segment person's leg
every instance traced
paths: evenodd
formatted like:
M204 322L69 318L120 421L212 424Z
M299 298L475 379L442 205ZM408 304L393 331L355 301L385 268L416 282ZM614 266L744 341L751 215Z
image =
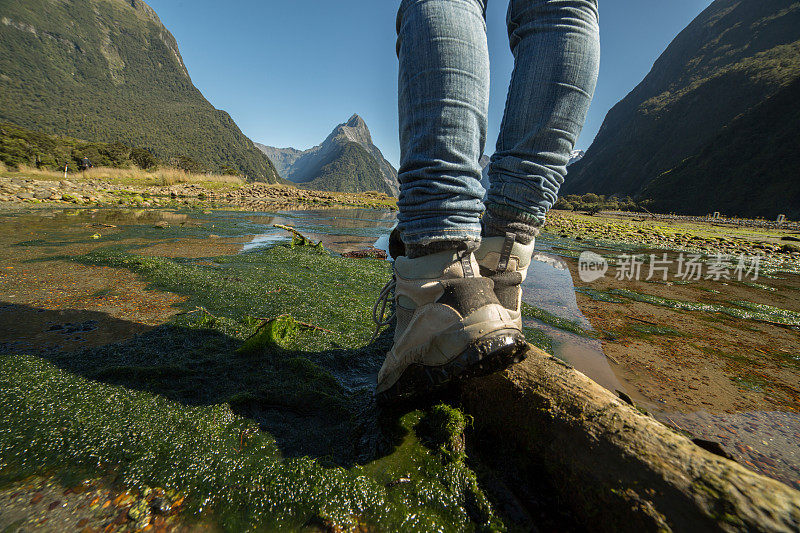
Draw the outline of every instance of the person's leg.
M394 401L439 388L454 380L495 371L525 357L524 337L510 313L496 298L491 280L481 276L473 252L480 241L483 192L478 161L485 143L489 76L483 0L403 0L398 14L399 108L401 156L398 228L407 250L394 262L394 278L383 290L372 316L379 325L387 324L382 312L393 289L396 320L394 342L377 377L376 396L383 401Z
M475 254L482 275L492 280L496 296L521 329L521 289L533 252L535 237L557 195L566 174L566 163L582 128L597 79L599 56L599 26L596 0L510 0L507 20L510 42L515 62L497 147L489 166L490 187L483 221L483 241Z
M514 233L518 242L527 243L535 236L557 198L557 193L566 175L566 164L584 123L597 80L600 47L597 0L510 0L507 19L510 44L515 62L497 146L489 167L490 186L483 221L486 236Z
M410 257L463 246L474 249L480 240L483 190L480 184L481 169L478 163L485 144L488 111L489 63L486 35L484 0L403 0L397 17L399 72L399 111L401 158L398 176L401 189L398 205L398 226Z

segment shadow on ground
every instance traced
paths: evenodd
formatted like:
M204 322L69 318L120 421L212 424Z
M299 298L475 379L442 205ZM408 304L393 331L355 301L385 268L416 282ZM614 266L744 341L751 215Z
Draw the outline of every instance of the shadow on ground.
M236 414L252 419L273 436L284 457L309 456L331 465L348 466L366 463L390 452L404 432L397 424L397 416L387 415L376 407L371 388L388 342L388 332L363 349L335 349L313 352L285 349L278 342L266 344L259 349L242 352L243 342L210 328L181 326L169 324L152 328L101 313L81 310L45 310L0 301L0 354L24 353L41 357L69 372L94 380L160 395L188 406L228 403Z

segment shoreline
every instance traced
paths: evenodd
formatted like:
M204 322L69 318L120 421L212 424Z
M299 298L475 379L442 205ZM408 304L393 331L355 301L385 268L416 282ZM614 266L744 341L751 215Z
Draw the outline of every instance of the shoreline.
M218 187L207 187L193 183L181 183L169 185L135 185L99 180L40 180L28 177L0 177L0 205L97 207L140 208L219 208L249 210L274 210L344 208L366 208L396 210L395 199L378 192L347 193L313 190L278 184L250 183L240 185L222 184Z

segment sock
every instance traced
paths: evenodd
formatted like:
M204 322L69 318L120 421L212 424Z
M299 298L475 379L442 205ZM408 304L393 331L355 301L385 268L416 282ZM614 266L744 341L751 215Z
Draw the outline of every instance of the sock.
M515 240L521 244L526 245L530 244L539 233L540 222L532 216L529 220L515 219L498 214L496 209L488 206L482 218L482 235L487 237L504 236L509 232L516 234Z

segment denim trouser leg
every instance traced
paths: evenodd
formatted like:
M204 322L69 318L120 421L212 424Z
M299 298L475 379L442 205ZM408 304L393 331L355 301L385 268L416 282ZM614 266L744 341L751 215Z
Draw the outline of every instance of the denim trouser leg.
M597 80L600 48L597 0L511 0L507 18L509 37L515 63L498 141L489 169L491 185L487 200L487 217L542 225L546 214L556 201L558 191L566 175L566 164L584 123Z
M480 241L480 217L484 209L482 200L484 191L480 184L481 170L478 162L485 144L488 108L489 78L489 61L485 22L485 5L483 0L403 0L398 13L399 110L401 157L399 175L400 185L398 225L406 244L423 245L438 241Z
M400 186L398 225L406 244L423 245L439 241L480 240L483 190L480 184L479 158L485 145L488 108L489 70L485 23L485 0L403 0L398 13L399 103L401 157L399 174ZM583 125L596 81L599 57L597 0L510 0L507 23L515 65L500 134L489 172L492 184L487 198L488 216L496 223L505 220L540 226L563 181L569 154Z

